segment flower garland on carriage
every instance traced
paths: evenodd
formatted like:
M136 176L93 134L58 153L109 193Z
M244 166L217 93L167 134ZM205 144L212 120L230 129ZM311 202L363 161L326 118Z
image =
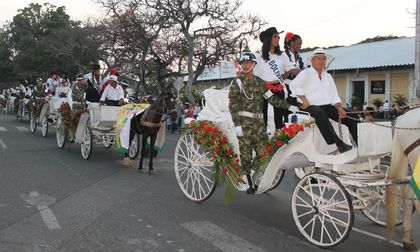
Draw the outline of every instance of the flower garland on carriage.
M215 182L228 180L224 199L226 205L232 202L235 196L235 189L239 184L244 182L242 176L242 172L238 155L233 149L233 145L229 142L228 137L210 121L204 120L202 121L193 121L186 125L186 129L193 135L195 141L203 147L207 152L211 153L211 156L214 162L214 177L213 179ZM309 121L301 124L290 124L275 132L273 137L264 143L257 154L256 170L257 176L261 176L267 167L271 159L278 149L287 144L300 132L313 123L313 121Z
M62 103L59 109L59 111L61 119L61 123L59 126L60 130L64 132L75 132L76 129L80 118L82 114L86 111L83 106L76 106L72 109L69 104L69 103L65 102L63 103Z

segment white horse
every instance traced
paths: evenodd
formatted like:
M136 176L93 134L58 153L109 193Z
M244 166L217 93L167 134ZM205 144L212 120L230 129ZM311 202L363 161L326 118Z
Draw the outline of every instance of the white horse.
M403 180L407 179L408 171L408 164L414 169L416 161L420 154L420 145L416 144L416 142L420 142L420 106L407 112L398 118L395 124L395 129L393 141L391 164L388 177L390 179L399 179ZM402 200L397 197L398 193L402 195L404 212L403 227L403 244L405 249L414 250L416 249L415 243L412 236L412 224L413 204L415 204L417 211L420 212L420 205L409 185L405 184L400 187L399 191L397 185L391 185L387 186L386 200L387 204L387 227L389 236L393 235L395 230L397 211L397 201ZM403 129L405 128L417 128L415 129Z

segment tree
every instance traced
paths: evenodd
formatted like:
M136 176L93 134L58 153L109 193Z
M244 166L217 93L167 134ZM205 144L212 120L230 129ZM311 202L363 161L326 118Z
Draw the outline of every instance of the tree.
M66 70L70 75L75 76L79 71L84 70L89 63L96 60L97 55L95 43L88 41L88 30L80 26L80 22L72 21L66 12L64 7L59 7L46 3L42 5L31 3L28 7L18 10L18 14L14 16L7 31L10 39L10 46L13 53L14 72L16 73L16 78L32 80L33 82L36 77L43 76L52 68L60 68Z
M203 0L145 0L146 6L150 9L154 10L159 15L169 18L168 22L172 24L170 29L174 31L180 31L179 41L185 43L185 47L182 52L186 52L187 55L179 55L178 62L178 69L183 69L183 65L187 65L188 80L185 89L186 94L189 99L193 101L192 90L192 85L194 81L202 72L206 66L210 66L215 64L225 57L231 55L235 55L235 48L240 39L246 36L256 36L256 34L265 23L256 16L249 15L247 16L239 14L239 9L243 1Z
M219 61L235 54L234 49L242 37L255 35L264 23L258 18L254 16L246 16L238 14L241 1L232 2L219 0L189 0L185 1L177 0L97 0L109 13L108 17L112 16L112 21L103 23L112 32L112 39L108 39L109 43L105 52L111 55L119 55L118 61L125 62L132 70L142 72L137 75L141 81L149 80L147 84L161 86L171 81L176 77L189 75L188 83L186 89L187 95L192 101L191 85L203 71L206 67L216 65Z
M10 82L14 80L13 75L12 51L9 42L5 29L1 29L3 30L0 30L0 63L1 61L0 68L0 81L6 83L6 82Z

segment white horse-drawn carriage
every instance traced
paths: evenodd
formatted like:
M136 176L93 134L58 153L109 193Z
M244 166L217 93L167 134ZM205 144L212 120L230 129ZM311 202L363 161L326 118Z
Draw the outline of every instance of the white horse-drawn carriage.
M70 141L81 145L81 156L86 160L90 158L94 144L100 144L109 149L115 142L115 124L120 107L116 106L101 106L99 103L87 102L87 111L83 112L78 120L77 125L74 129L66 129L63 127L58 127L56 132L57 136L57 143L59 148L63 148L67 140L72 140ZM61 119L59 123L60 124L62 123Z
M41 133L43 137L47 137L49 128L52 127L56 127L59 116L59 109L63 103L67 103L72 104L71 98L65 98L54 96L48 96L45 103L43 104L38 116L34 115L30 116L30 129L33 134L36 130L38 123L42 124L41 125Z
M305 238L312 243L324 248L333 247L346 239L353 226L354 218L354 210L361 210L367 218L377 224L385 225L385 213L384 196L385 186L390 183L386 180L388 166L380 163L380 159L391 152L392 138L392 132L389 122L385 122L381 125L369 123L358 123L358 147L344 153L337 153L335 145L326 144L317 127L313 124L299 133L287 144L280 147L270 160L263 173L254 176L258 189L256 194L261 194L274 188L279 184L285 170L307 168L308 174L299 180L293 191L291 203L291 207L294 220L298 229ZM182 191L186 197L195 202L200 202L209 198L215 190L216 186L214 163L211 152L206 150L195 140L192 132L186 132L179 140L175 149L174 164L177 181ZM204 91L205 106L198 116L197 120L209 120L227 136L232 144L235 152L239 153L238 142L228 107L228 90L209 89ZM351 144L347 127L341 125L342 134L344 142ZM235 188L240 191L245 191L248 187L247 183L235 184ZM332 122L334 127L338 130L339 124ZM401 223L401 215L397 221ZM304 114L300 119L306 119Z

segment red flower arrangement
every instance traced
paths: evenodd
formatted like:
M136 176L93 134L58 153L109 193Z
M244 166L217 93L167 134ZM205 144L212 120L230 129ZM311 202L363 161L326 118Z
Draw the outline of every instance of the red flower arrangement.
M304 126L300 124L288 124L290 125L284 127L280 130L278 130L274 133L274 137L270 139L265 143L263 148L260 149L259 154L259 158L260 160L264 160L270 157L271 158L278 149L285 144L286 144L298 133L304 130Z
M228 176L228 180L233 187L241 181L241 171L239 163L238 155L234 153L232 144L228 140L227 136L221 131L210 121L193 121L185 126L194 135L194 139L208 151L212 153L212 157L214 160L217 171L221 170L223 175Z

